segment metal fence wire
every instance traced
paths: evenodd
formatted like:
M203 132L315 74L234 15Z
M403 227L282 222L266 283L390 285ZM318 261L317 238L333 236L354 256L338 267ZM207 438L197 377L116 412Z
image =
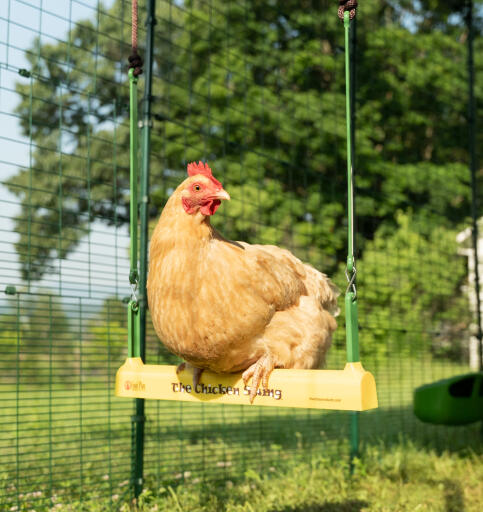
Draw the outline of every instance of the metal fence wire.
M68 504L82 506L95 500L103 510L115 509L131 495L131 401L114 397L114 377L127 352L126 297L130 294L128 277L129 155L127 56L130 52L131 2L127 0L6 0L0 3L0 270L3 293L0 299L0 510L48 510ZM471 212L466 9L422 13L416 3L367 0L359 7L355 48L356 195L359 314L362 361L377 381L380 409L360 415L361 448L409 440L416 444L456 450L478 442L478 426L454 428L422 424L412 415L412 392L417 385L463 372L479 362L474 332L474 263L471 240ZM185 177L187 161L206 160L233 199L215 214L213 222L228 238L284 246L331 277L345 290L346 205L343 31L335 2L326 0L283 1L157 0L154 45L153 94L149 100L153 117L150 159L150 218L153 226L168 196ZM349 413L157 401L146 401L144 486L155 492L167 483L240 478L249 470L269 473L292 459L308 460L318 451L335 460L349 459ZM145 353L149 363L176 363L157 340L148 316ZM329 354L328 368L342 368L345 361L343 316ZM481 38L475 37L475 80L481 84L482 61ZM140 1L139 50L144 54L146 2ZM481 111L481 87L475 92Z

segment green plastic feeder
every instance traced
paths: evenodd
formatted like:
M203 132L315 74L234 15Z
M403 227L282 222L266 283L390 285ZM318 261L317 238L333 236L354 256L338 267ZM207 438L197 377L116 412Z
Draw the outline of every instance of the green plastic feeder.
M463 425L483 420L483 372L477 372L453 377L418 387L414 393L414 413L421 421L435 424L452 425Z

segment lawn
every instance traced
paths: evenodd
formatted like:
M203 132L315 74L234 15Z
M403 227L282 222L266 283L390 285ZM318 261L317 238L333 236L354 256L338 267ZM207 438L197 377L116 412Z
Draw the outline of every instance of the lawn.
M390 449L379 446L367 447L360 459L356 460L355 474L349 479L346 464L318 455L309 462L288 463L281 469L273 467L269 473L262 476L253 471L247 471L240 480L221 483L195 484L186 483L177 487L163 486L154 493L148 492L142 496L139 510L145 512L165 511L192 512L312 512L403 511L479 512L483 509L483 456L470 449L458 454L446 452L440 453L415 447L409 443L393 445ZM122 510L132 509L126 503Z
M483 508L483 458L481 453L470 449L457 453L445 452L439 453L417 447L410 443L400 443L390 447L378 446L366 447L360 459L356 459L354 475L349 479L346 463L319 454L311 458L310 462L288 460L279 467L270 467L268 472L262 475L254 470L248 470L232 479L221 481L205 482L186 479L183 483L162 485L158 488L148 490L140 497L139 504L136 508L125 494L125 486L117 486L109 498L87 501L82 504L68 503L55 496L52 505L45 510L73 512L103 512L111 508L126 512L254 512L361 512L365 511L410 512L416 511L451 512L480 512ZM22 510L44 510L35 506L35 500L34 496L23 498L31 501L32 508L22 508ZM1 510L16 511L15 505Z
M198 511L237 510L273 511L404 510L478 510L472 504L482 505L481 487L482 465L479 426L452 429L424 425L414 418L411 409L412 389L420 383L464 371L462 366L420 359L395 361L390 367L375 362L372 366L377 381L380 404L379 410L361 414L361 459L357 461L353 480L348 479L348 434L350 413L152 401L146 401L145 489L140 510ZM0 511L84 510L93 511L115 510L130 503L130 458L132 401L114 398L112 375L96 374L67 389L56 383L50 388L36 387L22 381L19 387L8 385L2 387L2 427L0 431ZM465 508L447 508L450 503L464 503Z

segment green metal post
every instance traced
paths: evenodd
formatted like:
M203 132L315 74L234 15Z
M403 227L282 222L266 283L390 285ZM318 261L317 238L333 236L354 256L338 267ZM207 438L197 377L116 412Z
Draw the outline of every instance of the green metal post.
M353 243L354 239L353 232L353 182L352 165L351 122L351 103L350 58L349 34L350 30L350 22L349 13L345 11L344 16L345 48L345 66L346 88L346 129L347 151L347 182L348 204L348 248L347 269L348 273L352 273L354 266L354 260Z
M138 251L137 247L138 209L137 199L138 195L138 156L137 151L138 145L137 122L138 117L137 96L137 77L134 76L134 69L129 69L130 100L130 191L131 198L130 205L130 271L129 280L132 285L136 284L138 280L138 274L137 261Z
M355 159L356 113L355 101L356 97L356 44L357 22L357 16L352 20L350 21L349 40L349 45L350 51L349 55L350 91L350 117L351 121L350 128L351 154L351 160L353 180L352 182L353 188L355 179L356 169ZM353 203L352 207L353 213L352 220L353 224L352 228L353 232L357 232L357 220L355 214L357 210L357 199L353 189L352 199ZM354 255L356 252L356 241L353 236L352 244L353 244L352 250Z
M360 358L359 354L358 323L357 305L355 285L355 275L356 269L354 255L354 186L353 157L355 150L355 113L354 109L355 99L355 88L353 84L355 73L355 61L354 57L355 43L355 33L351 29L351 24L349 12L345 11L344 16L345 48L346 103L347 154L348 210L348 242L347 275L350 282L345 297L346 333L347 362L358 362ZM350 471L353 472L354 468L353 460L359 453L359 417L357 412L350 412Z
M130 269L129 280L133 289L132 296L128 306L128 357L140 357L141 353L139 303L135 293L139 283L138 258L138 136L137 79L134 75L134 69L130 68L129 73L130 99ZM144 402L141 407L136 399L135 408L137 412L131 417L132 433L132 476L135 498L139 496L142 491L144 426Z
M136 338L137 323L138 305L135 300L130 300L128 304L128 324L127 322L128 330L128 357L135 357L134 350L134 341Z
M353 143L355 139L352 122L353 114L353 102L350 98L355 94L351 87L351 68L354 72L354 65L351 61L350 43L349 39L350 29L350 22L349 13L345 11L344 18L345 41L346 105L347 151L347 177L348 209L348 242L347 275L350 283L346 293L345 303L346 321L346 331L347 359L350 363L359 361L358 327L357 318L357 306L355 286L355 274L356 270L354 256L354 186L353 161L353 154L354 150Z
M149 0L146 25L147 29L147 33L145 57L145 90L142 105L142 163L140 183L140 271L139 289L140 321L141 359L145 360L145 336L146 322L147 300L146 292L148 257L147 251L148 245L149 213L149 181L150 153L152 118L151 110L152 94L152 80L153 58L155 15L155 0Z
M145 89L142 104L142 148L141 152L142 160L140 183L140 254L139 297L139 351L138 355L145 362L146 317L147 303L146 285L147 281L148 249L149 207L149 177L151 128L152 123L151 116L152 86L153 54L155 17L155 0L149 0L147 7L147 18L146 25L147 29L144 72L145 76ZM136 427L134 439L135 445L133 476L134 474L134 494L136 498L141 494L143 487L145 404L144 399L135 399L136 413L134 417Z
M477 337L479 348L479 370L483 372L483 337L481 311L479 267L478 240L479 236L478 231L478 218L477 185L476 172L477 168L476 147L476 107L474 91L474 52L473 48L474 38L473 13L473 0L467 0L467 7L466 20L468 32L468 71L469 91L468 114L468 127L469 145L470 165L472 196L472 239L475 267L475 285L476 303Z
M348 291L345 296L346 329L346 338L347 360L349 362L360 362L358 336L358 318L357 301L354 292Z

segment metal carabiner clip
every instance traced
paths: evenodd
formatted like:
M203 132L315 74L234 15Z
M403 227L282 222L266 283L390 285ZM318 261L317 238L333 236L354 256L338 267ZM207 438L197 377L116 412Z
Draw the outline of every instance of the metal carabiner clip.
M357 271L355 265L353 267L352 275L350 276L348 271L346 267L345 272L345 273L348 283L348 284L346 291L346 295L350 290L352 291L354 295L353 300L355 300L357 296L357 292L355 284L355 280Z

